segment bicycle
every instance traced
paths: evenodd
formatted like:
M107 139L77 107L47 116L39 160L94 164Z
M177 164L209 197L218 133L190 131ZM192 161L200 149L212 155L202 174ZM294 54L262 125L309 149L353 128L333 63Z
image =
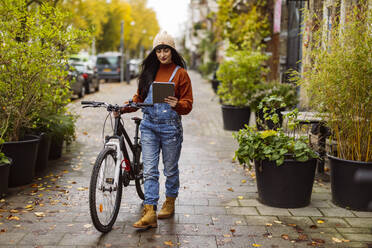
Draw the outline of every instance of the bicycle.
M124 121L119 114L115 119L112 136L106 136L104 142L104 147L100 152L95 162L91 176L89 191L89 206L91 218L94 225L97 230L103 233L109 232L115 222L119 212L121 202L123 186L126 187L130 185L130 181L134 180L137 193L140 199L144 200L143 177L143 165L141 161L141 143L138 135L141 118L133 117L132 119L135 123L135 135L132 143L124 127ZM83 108L90 107L96 108L101 107L106 108L109 113L103 125L105 127L106 121L113 111L118 112L121 107L103 102L87 101L82 101ZM153 104L138 103L130 102L122 107L144 108L143 107L153 106ZM131 149L133 161L131 161L126 145Z

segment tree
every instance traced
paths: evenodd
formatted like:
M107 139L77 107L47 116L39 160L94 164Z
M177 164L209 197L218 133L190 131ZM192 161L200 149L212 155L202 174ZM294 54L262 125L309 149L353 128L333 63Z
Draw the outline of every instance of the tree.
M217 15L217 26L221 29L222 39L227 39L232 45L238 49L257 49L262 47L262 39L270 34L268 19L263 10L267 7L265 0L256 0L249 3L237 3L233 0L218 0L219 9Z
M63 112L70 97L69 84L65 79L66 73L64 65L68 55L79 48L78 44L86 42L87 33L73 28L65 24L68 14L48 3L31 8L26 0L2 0L0 7L0 104L0 137L6 141L18 141L26 129L32 128L40 113Z

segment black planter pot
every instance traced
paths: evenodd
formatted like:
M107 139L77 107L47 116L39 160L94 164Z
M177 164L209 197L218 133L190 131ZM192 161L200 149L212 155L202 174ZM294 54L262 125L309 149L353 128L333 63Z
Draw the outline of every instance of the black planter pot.
M298 208L307 206L310 202L316 167L316 159L311 159L305 162L301 162L290 159L286 159L282 165L278 166L272 161L255 161L255 167L258 192L258 200L262 203L269 206L283 208Z
M47 167L48 163L49 154L51 143L51 137L49 134L45 133L41 133L40 136L40 141L39 145L37 158L35 168L35 172L38 173L45 171Z
M7 158L10 160L10 164L0 164L0 197L8 192L8 185L9 171L11 166L12 166L13 161L11 158Z
M251 112L249 107L238 107L227 105L221 105L222 111L224 129L227 130L233 131L237 131L240 129L244 128L245 124L249 125L250 114Z
M329 155L328 155L331 173L331 179L332 201L338 206L354 210L367 211L372 211L372 182L371 178L365 180L361 177L371 177L372 171L372 162L365 162L345 160Z
M282 127L283 121L283 116L281 112L282 111L284 111L284 109L278 109L275 111L277 115L278 113L279 120L278 124L275 125L271 120L265 120L264 118L264 114L262 110L259 110L255 112L256 118L256 123L257 129L261 131L267 129L259 123L258 120L261 120L261 123L266 123L267 128L276 130L278 128ZM268 110L269 112L271 111L269 110Z
M14 187L24 185L31 183L33 178L35 174L35 164L37 156L38 148L40 139L39 136L33 135L26 135L22 141L14 142L7 142L3 143L3 151L6 156L13 158L13 164L10 168L9 179L9 187Z
M53 136L52 135L51 141L49 153L49 158L50 160L54 160L60 158L62 155L63 142L63 138L57 138Z

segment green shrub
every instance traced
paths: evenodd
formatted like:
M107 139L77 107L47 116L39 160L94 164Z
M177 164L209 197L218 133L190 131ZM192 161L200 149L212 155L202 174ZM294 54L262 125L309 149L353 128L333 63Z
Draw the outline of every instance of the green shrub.
M321 29L314 33L309 45L312 49L308 52L313 63L304 70L303 78L297 78L299 82L308 85L310 100L313 109L318 110L333 133L333 139L337 141L337 153L340 158L348 160L366 161L372 161L372 63L372 38L371 33L372 13L372 9L367 6L360 5L355 7L347 13L346 22L342 25L335 23L333 24L328 36L324 35Z
M244 129L240 129L238 133L234 133L234 138L238 140L239 147L235 152L235 159L238 159L239 163L247 165L250 167L250 162L255 160L260 161L266 160L275 161L276 165L279 166L284 163L284 159L288 156L298 161L307 161L308 159L317 157L317 155L308 145L308 136L302 136L298 137L291 132L287 133L282 130L284 129L278 129L278 131L270 130L259 131L254 127L249 127L247 124ZM295 122L298 111L296 110L288 114L287 117L289 120L289 126L293 132L297 126ZM275 124L275 119L271 119L272 120Z
M63 113L70 97L69 83L65 79L67 73L64 68L68 55L76 51L79 46L79 42L83 42L87 36L87 32L77 30L65 23L69 14L47 3L42 4L36 8L30 7L25 0L4 0L0 5L0 108L0 137L7 141L16 141L22 138L25 131L31 128L37 128L39 117L57 113Z
M257 51L250 51L246 50L242 51L234 51L230 50L228 54L232 57L226 60L221 63L217 72L217 77L221 83L217 93L223 104L237 106L249 106L251 102L251 98L257 90L258 85L263 83L267 69L263 66L268 57L262 53Z

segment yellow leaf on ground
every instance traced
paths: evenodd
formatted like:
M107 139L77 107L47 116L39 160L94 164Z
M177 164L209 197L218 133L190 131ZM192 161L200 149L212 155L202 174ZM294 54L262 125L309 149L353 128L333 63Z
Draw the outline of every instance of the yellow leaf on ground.
M63 173L69 173L69 171L68 170L64 170Z
M165 241L164 244L168 246L173 246L173 245L172 241Z
M317 220L318 225L319 224L323 224L324 222L324 220L319 220L321 219Z
M43 212L35 212L34 214L38 217L45 217L45 213Z
M8 212L12 213L18 213L19 211L15 209L13 209Z
M20 220L20 218L16 216L10 215L5 219L12 220L18 220L16 221Z
M241 180L241 183L246 183L246 180L242 179L244 180Z
M239 201L240 200L244 199L244 197L242 196L238 196Z
M233 192L235 191L231 188L229 188L226 190Z
M272 226L274 224L270 223L266 223L266 226Z
M81 187L77 188L77 190L82 191L88 190L88 187Z
M33 205L29 205L25 206L25 209L28 209L33 208Z
M343 241L337 238L333 237L332 237L332 240L337 243L341 243Z
M261 247L261 245L257 244L252 244L253 247Z

